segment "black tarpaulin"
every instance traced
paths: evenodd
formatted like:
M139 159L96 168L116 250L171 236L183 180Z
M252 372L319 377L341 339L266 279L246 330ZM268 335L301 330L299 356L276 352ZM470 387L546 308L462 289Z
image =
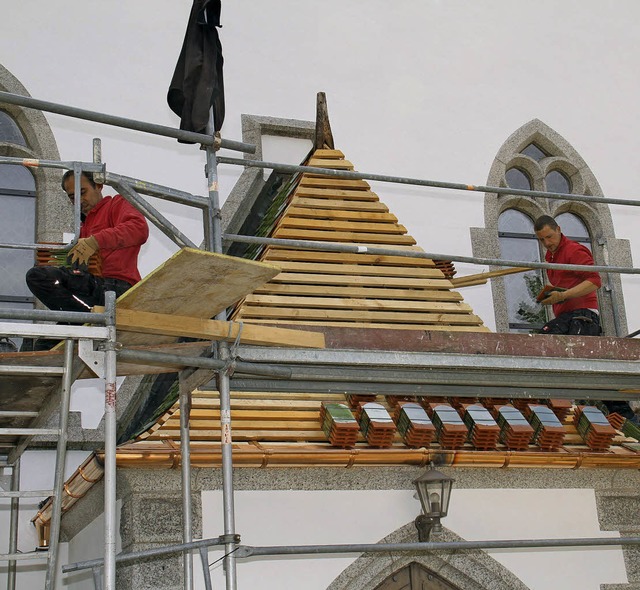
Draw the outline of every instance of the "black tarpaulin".
M219 131L223 124L225 112L223 78L223 56L217 28L220 24L221 0L194 0L190 15L184 40L167 96L169 107L181 118L180 129L204 134L209 118L209 110L213 107L215 131Z

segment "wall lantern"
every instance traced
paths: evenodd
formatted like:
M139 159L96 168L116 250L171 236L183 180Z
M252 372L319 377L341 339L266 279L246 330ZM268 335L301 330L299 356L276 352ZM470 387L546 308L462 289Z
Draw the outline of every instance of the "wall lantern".
M428 542L431 531L442 532L441 518L447 516L452 486L455 480L436 470L432 462L430 467L424 474L413 481L422 507L422 513L415 519L414 523L417 529L420 542Z

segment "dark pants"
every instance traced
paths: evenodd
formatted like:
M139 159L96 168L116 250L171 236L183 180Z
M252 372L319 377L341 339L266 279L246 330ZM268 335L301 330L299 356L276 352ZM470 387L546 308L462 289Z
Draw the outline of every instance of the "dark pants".
M598 336L602 334L599 315L588 309L578 309L561 315L545 324L542 329L542 333L549 334L581 335L584 336ZM618 400L605 400L601 403L605 405L609 413L617 413L628 419L634 419L634 414L629 405L626 401Z
M546 323L542 328L542 333L547 334L582 335L585 336L597 336L601 335L600 319L598 314L588 309L579 309L561 314L556 318Z
M30 269L26 275L26 283L33 294L49 309L60 311L68 311L89 312L93 306L104 305L104 292L110 290L115 291L117 298L132 286L128 283L118 279L97 277L84 270L74 270L64 267L38 266Z
M49 309L59 311L89 312L93 306L104 305L105 301L104 295L106 291L115 291L117 298L132 286L128 283L118 279L97 277L84 270L73 270L65 267L37 266L30 269L26 275L26 283L33 294ZM54 339L41 338L34 340L24 339L21 351L32 350L38 351L48 350L59 342Z

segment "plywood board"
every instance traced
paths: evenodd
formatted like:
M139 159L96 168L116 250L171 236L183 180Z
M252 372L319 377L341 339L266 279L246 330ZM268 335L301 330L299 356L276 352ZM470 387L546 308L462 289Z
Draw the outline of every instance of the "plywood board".
M275 266L234 257L187 248L183 248L118 299L117 309L135 310L166 314L171 314L210 319L280 272ZM173 336L141 334L118 331L118 340L126 345L170 343L177 339Z

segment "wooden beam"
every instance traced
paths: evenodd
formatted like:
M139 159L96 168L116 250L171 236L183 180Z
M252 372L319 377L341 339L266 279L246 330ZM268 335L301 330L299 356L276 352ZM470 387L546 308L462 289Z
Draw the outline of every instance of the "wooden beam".
M451 279L453 286L457 288L480 285L486 283L488 279L498 277L529 271L533 269L522 267L511 267L503 269L488 272L469 275Z
M308 348L324 348L324 337L322 333L280 328L269 328L253 325L244 325L240 332L240 324L236 322L229 322L149 312L134 310L118 309L116 317L116 326L119 331L166 335L213 340L234 341L240 333L240 342L248 344L286 346L296 346Z
M338 150L334 150L334 140L331 129L325 92L317 92L316 117L316 121L314 147L316 148L315 156L320 157L327 157L326 153L337 152L343 157L345 156ZM326 147L327 149L322 149Z

